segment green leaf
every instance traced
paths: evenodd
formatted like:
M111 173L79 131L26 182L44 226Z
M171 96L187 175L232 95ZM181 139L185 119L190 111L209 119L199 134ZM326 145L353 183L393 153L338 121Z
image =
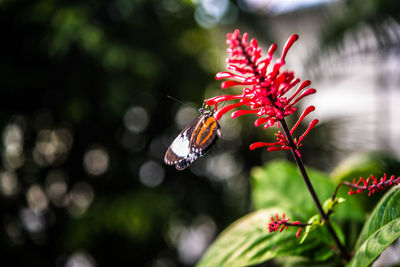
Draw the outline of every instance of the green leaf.
M360 247L357 251L349 265L354 267L361 266L368 266L392 243L400 236L400 218L399 218L392 221L381 228L369 237Z
M352 266L365 266L373 262L383 251L386 248L400 236L400 190L394 187L391 191L387 192L375 208L369 219L365 224L356 244L357 251L350 264Z
M363 243L372 235L382 227L391 222L391 221L400 217L400 190L396 187L389 191L385 195L376 206L367 222L365 224L359 237L357 241L356 248L360 247L362 243Z
M280 160L269 163L263 167L253 168L251 173L252 179L252 194L253 204L255 209L267 208L272 206L276 206L280 207L284 210L291 210L296 211L296 219L307 219L317 212L315 205L307 189L299 171L295 164L285 161ZM335 187L328 175L313 169L307 167L307 171L319 199L327 199L333 194Z
M316 235L311 234L309 238L301 246L295 236L297 228L291 230L290 228L281 232L269 234L267 226L271 216L274 216L277 212L282 215L282 210L274 208L272 209L265 209L256 211L247 215L235 222L222 233L207 251L198 264L198 266L245 266L257 264L279 256L288 255L301 255L320 260L326 259L332 255L332 251L320 242ZM287 217L291 218L291 215L285 210Z
M306 187L302 177L296 165L287 161L282 160L278 160L269 163L262 167L253 168L251 173L252 185L252 197L254 209L259 209L273 207L280 207L284 210L291 210L295 212L295 220L307 220L317 212L315 205ZM306 168L311 181L320 201L331 197L335 189L335 185L328 175L311 168ZM339 220L348 220L363 221L365 217L363 212L358 202L354 199L350 198L346 198L346 202L336 207L333 217ZM342 189L337 197L347 194Z
M320 221L320 217L319 215L315 215L309 219L308 223L309 225L305 227L303 235L301 241L300 239L300 244L302 244L311 232L313 230L322 225Z

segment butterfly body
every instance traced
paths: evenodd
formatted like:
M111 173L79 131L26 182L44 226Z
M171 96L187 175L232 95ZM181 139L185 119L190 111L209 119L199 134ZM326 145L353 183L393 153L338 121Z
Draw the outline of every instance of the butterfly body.
M218 138L221 137L221 130L217 121L213 116L213 111L203 108L199 109L200 115L185 128L179 134L172 143L165 154L164 161L167 165L175 165L176 169L182 170L189 166L193 161L207 153Z

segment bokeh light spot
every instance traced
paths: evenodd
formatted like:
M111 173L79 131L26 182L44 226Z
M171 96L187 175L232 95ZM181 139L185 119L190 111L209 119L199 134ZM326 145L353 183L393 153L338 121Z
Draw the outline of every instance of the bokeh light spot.
M1 173L0 174L0 185L1 193L6 196L11 196L15 195L18 191L19 189L17 177L15 174L15 173L9 171L5 171Z
M207 163L206 166L207 172L210 178L211 179L219 181L225 180L237 175L239 175L243 168L243 163L238 156L235 157L233 153L226 152L210 157L206 159Z
M200 0L195 10L195 19L197 23L201 26L205 28L210 28L214 26L219 23L224 16L228 9L230 4L228 0Z
M49 172L49 173L46 179L46 190L47 194L54 205L58 207L61 207L66 205L68 200L67 195L67 188L66 177L64 173L61 171L56 170Z
M79 251L80 252L76 252L69 256L66 262L65 267L95 267L96 265L95 260L90 255L85 252Z
M72 216L77 217L78 217L84 214L94 199L94 191L92 187L88 184L83 182L79 182L73 186L69 195L69 197L70 201L68 206L68 210Z
M42 231L44 229L45 225L44 219L42 215L38 213L36 213L32 210L28 208L25 208L20 211L20 218L23 226L27 231L35 233Z
M129 109L125 114L123 118L123 121L126 128L134 133L139 133L143 131L147 128L149 121L149 116L147 110L142 107L138 106L134 106Z
M198 116L199 116L199 114L198 110L193 107L189 106L181 106L177 113L176 112L175 121L180 129L184 128L185 127Z
M23 153L23 143L24 141L23 132L20 126L16 124L12 123L12 124L7 125L3 132L4 154L3 152L4 158L3 162L8 169L15 169L23 165L24 160Z
M48 200L41 186L34 184L36 185L32 185L27 191L26 194L26 198L29 206L31 210L32 210L36 213L42 212L47 209L48 205Z
M109 156L105 149L101 148L95 148L86 152L84 156L84 167L88 174L95 175L100 175L106 172L109 166Z
M157 186L161 184L164 178L165 174L164 168L159 164L157 162L151 161L147 161L140 167L139 174L140 181L145 185L149 187L153 187Z
M173 245L177 248L178 252L179 259L186 265L192 265L198 260L212 240L216 232L216 225L212 218L208 216L204 215L198 215L193 221L190 225L186 225L178 220L173 220L170 222L169 237Z
M58 163L62 163L67 158L67 154L73 143L73 138L71 133L67 129L59 128L54 130L46 129L39 131L35 147L33 153L33 157L36 163L40 166L46 166Z

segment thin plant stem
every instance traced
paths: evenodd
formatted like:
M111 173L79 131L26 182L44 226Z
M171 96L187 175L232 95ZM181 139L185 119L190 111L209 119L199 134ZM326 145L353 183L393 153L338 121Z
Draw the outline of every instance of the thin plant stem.
M291 151L293 156L300 171L307 188L321 216L324 221L329 233L332 237L338 248L341 256L344 260L348 262L351 258L346 248L342 245L330 223L329 218L326 213L325 213L313 187L306 171L302 160L296 152L296 147L293 140L292 136L287 126L285 119L280 120L280 124L283 130L291 148Z

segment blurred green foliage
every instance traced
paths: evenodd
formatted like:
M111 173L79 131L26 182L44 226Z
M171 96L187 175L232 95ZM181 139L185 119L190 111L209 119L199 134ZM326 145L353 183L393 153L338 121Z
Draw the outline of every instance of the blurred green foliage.
M289 157L285 152L272 153L248 150L249 144L259 137L268 142L274 137L262 130L254 130L252 119L240 118L232 122L224 118L221 123L224 138L218 142L215 149L182 173L163 165L163 157L168 145L182 127L181 117L200 107L204 98L220 94L214 75L224 67L225 34L237 27L257 31L257 39L270 42L266 23L253 13L239 8L241 1L221 1L215 10L225 10L223 14L205 16L199 1L179 0L116 0L110 1L0 0L0 27L3 38L0 44L0 128L2 132L0 182L0 266L75 266L78 262L86 266L192 266L218 232L251 209L249 172L251 168L275 158ZM311 166L329 170L332 166L332 151L337 147L328 124L315 129L307 138L307 145L301 149ZM292 167L282 163L290 175L278 170L261 170L285 177L274 182L281 191L290 183L286 180L297 174ZM271 190L269 195L259 192L254 203L255 208L276 193ZM268 176L265 181L254 178L253 182L268 192ZM167 99L168 94L189 104L185 105ZM325 174L316 174L319 180L324 180ZM330 181L325 181L326 187L331 188Z
M198 26L194 19L195 4L191 1L63 1L42 0L38 1L0 1L0 29L4 36L0 51L0 124L3 132L2 151L0 218L1 266L71 266L81 259L88 266L120 266L125 264L139 266L179 266L192 264L217 231L244 212L248 201L232 195L226 184L195 176L191 171L181 172L163 166L163 157L169 142L178 129L173 119L179 105L166 97L171 95L186 102L192 101L200 108L205 90L210 84L218 89L213 77L218 58L207 59L215 50L210 38L213 33ZM183 260L180 250L189 233L196 230L209 231L195 255Z

